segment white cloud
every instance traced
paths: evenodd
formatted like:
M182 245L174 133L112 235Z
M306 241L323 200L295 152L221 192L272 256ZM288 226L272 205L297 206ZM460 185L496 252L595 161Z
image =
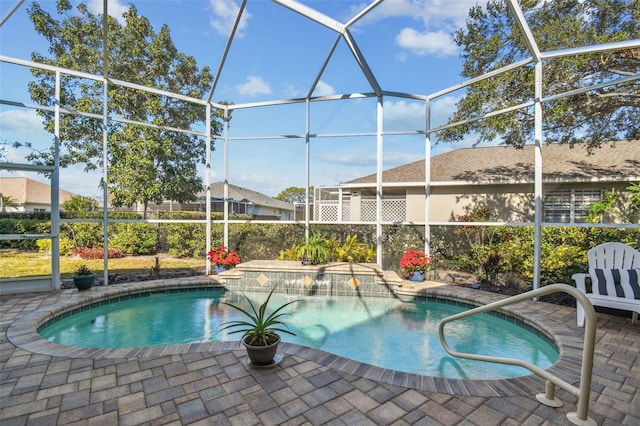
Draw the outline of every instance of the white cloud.
M307 93L303 91L290 84L285 84L283 91L283 94L285 98L295 98L304 97Z
M418 22L414 25L404 28L395 38L400 47L418 55L434 54L440 56L448 56L457 54L457 47L453 40L453 35L456 30L464 27L468 12L471 7L478 6L485 7L487 0L396 0L384 2L358 22L358 27L369 25L388 18L409 18ZM354 15L363 9L364 3L352 7L350 12ZM401 61L407 60L405 54L400 54L396 57Z
M347 154L341 153L342 154L325 153L318 156L319 160L326 163L333 164L340 164L340 165L353 167L354 166L370 166L376 164L376 155L375 151L370 153Z
M386 131L401 130L412 130L425 129L426 121L425 119L426 109L424 102L408 102L404 100L396 101L384 101L384 128Z
M457 54L458 48L451 36L443 31L433 32L425 32L421 33L411 28L404 28L396 37L396 41L399 46L413 52L420 57L429 54L434 54L440 56L449 56Z
M109 15L117 19L120 24L124 25L125 21L123 15L129 8L127 5L123 4L118 0L108 0L107 9ZM103 14L103 0L89 0L87 3L88 10L94 14Z
M319 81L315 88L314 92L313 93L314 96L327 96L335 94L335 90L332 86L327 83L323 81Z
M2 127L3 131L26 132L32 133L42 129L42 118L38 117L34 110L9 110L7 111L0 112L0 127Z
M19 163L25 163L24 156L19 153L16 149L0 146L0 162ZM0 170L0 177L12 176L12 173L19 173L19 176L23 176L24 172L9 171L5 170Z
M390 17L408 17L415 18L420 17L423 13L424 2L417 2L413 0L395 0L391 1L385 1L378 5L374 10L370 12L358 22L358 26L363 25L369 25L380 21ZM368 6L368 3L359 3L361 4L353 5L350 9L350 16L344 18L345 23Z
M403 51L401 52L400 52L396 55L396 59L401 62L406 62L407 60L407 53Z
M213 14L209 21L210 25L217 33L226 37L230 35L238 13L239 11L239 6L234 0L210 0L210 4ZM241 38L248 26L248 23L252 16L245 7L235 35L235 36Z
M424 149L421 154L417 156L414 152L396 151L385 151L383 159L383 169L385 170L405 164L413 162L419 159L424 158Z
M460 99L460 97L454 96L444 96L432 102L431 109L431 127L437 127L445 124L457 109L457 103Z
M262 79L261 77L257 76L247 76L245 83L239 84L235 86L236 91L242 95L254 96L258 95L269 94L273 92L269 84Z
M450 21L454 26L459 27L463 26L468 15L469 9L476 6L486 7L487 0L428 0L423 2L423 13L422 18L426 24L435 22Z
M363 24L371 24L390 17L408 17L414 19L423 21L424 27L441 27L445 25L449 26L453 25L457 28L463 26L468 15L469 9L477 5L485 7L487 0L395 0L391 1L385 1L368 14L362 20ZM352 7L350 12L354 15L362 10L366 4L360 4Z

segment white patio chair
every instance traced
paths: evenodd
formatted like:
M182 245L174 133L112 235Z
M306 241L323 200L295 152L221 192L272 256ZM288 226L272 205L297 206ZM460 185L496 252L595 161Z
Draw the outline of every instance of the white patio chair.
M623 310L632 311L632 323L636 324L640 306L640 252L629 246L618 242L607 242L590 249L587 253L589 268L589 273L579 273L572 276L578 289L586 295L593 305ZM579 327L584 327L584 311L579 303L577 309L577 323ZM591 281L591 289L587 290L587 276Z

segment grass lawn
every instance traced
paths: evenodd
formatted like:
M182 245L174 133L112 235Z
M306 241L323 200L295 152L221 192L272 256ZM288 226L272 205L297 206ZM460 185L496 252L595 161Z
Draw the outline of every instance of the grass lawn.
M2 249L0 253L0 278L12 278L51 275L51 256L45 253L30 251L21 251L10 249ZM131 256L117 259L109 259L108 264L109 274L114 273L122 275L131 275L150 274L151 269L155 264L155 256ZM195 270L203 272L205 267L205 259L175 258L159 253L160 267L160 274L185 270ZM85 264L98 276L103 275L103 259L86 260L73 256L60 257L60 266L62 278L69 278L81 264Z

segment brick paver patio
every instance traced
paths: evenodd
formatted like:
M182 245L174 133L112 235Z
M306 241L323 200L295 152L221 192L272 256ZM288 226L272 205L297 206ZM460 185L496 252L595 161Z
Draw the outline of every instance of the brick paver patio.
M5 295L0 298L1 327L0 348L0 421L1 425L139 425L185 424L202 425L439 425L514 425L569 424L565 413L576 410L576 398L561 390L556 395L566 403L557 409L544 406L536 400L535 393L544 391L544 383L538 378L477 384L409 376L363 366L322 352L284 344L282 362L273 368L257 369L248 365L244 351L236 342L165 347L134 351L112 351L65 348L34 337L33 319L38 311L55 311L59 305L80 296L74 289L44 294ZM640 425L640 324L632 325L630 319L598 314L597 344L589 415L602 425ZM563 325L553 336L570 341L583 331L575 326L575 309L536 302L524 308ZM561 356L566 358L568 381L577 384L570 363L580 364L570 344L561 347ZM431 292L463 292L472 290L449 287ZM475 295L491 299L497 296L476 291ZM96 287L92 292L107 291Z

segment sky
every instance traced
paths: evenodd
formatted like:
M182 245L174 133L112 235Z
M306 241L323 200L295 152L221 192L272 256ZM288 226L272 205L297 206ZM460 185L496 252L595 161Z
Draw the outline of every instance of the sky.
M356 23L350 30L370 69L383 90L421 95L427 95L463 82L461 52L452 39L454 32L463 26L470 7L485 4L486 0L386 0ZM228 101L236 105L305 97L339 34L271 0L248 0L244 14L226 59L212 101ZM284 135L304 135L306 127L305 104L234 110L230 131L228 182L274 196L288 187L306 186L305 141ZM376 99L356 99L316 102L311 105L310 132L327 136L311 140L310 185L332 186L376 172L376 136L344 135L348 133L370 133L376 131ZM199 67L209 66L214 74L218 69L241 0L145 0L133 2L139 14L149 19L157 32L163 24L168 24L175 46L184 54L194 56ZM341 40L323 72L314 95L332 95L371 92L371 87L345 43ZM0 55L29 60L32 52L48 55L48 42L34 30L27 14L28 0L0 27ZM41 122L32 109L0 104L0 139L7 141L31 142L39 149L50 146L52 137L43 131ZM425 130L425 102L385 96L383 129L388 132ZM425 135L384 135L382 151L383 170L425 158ZM34 80L27 68L0 62L0 100L32 104L27 89L28 82ZM298 0L303 4L343 24L349 21L368 6L367 0ZM60 182L63 189L86 196L100 196L99 172L85 173L81 166L61 170ZM432 106L431 126L442 125L455 109L455 103L462 93L458 91L440 98ZM212 157L212 182L224 180L224 150L221 142L217 142ZM458 148L472 146L475 141L472 136L455 145L432 142L432 155ZM129 4L119 0L109 0L108 12L119 20ZM25 163L25 150L9 149L4 151L5 161ZM48 178L35 173L0 171L0 176L25 176L48 183ZM0 0L0 16L5 17L18 1ZM102 0L87 0L86 4L93 13L102 13ZM38 1L43 8L55 15L55 1Z

